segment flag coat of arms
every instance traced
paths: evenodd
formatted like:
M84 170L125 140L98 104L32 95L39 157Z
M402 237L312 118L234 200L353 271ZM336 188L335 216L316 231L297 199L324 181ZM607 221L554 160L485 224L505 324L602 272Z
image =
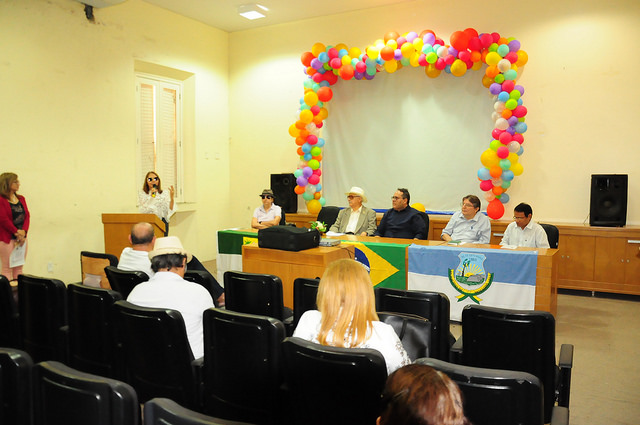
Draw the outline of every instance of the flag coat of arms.
M494 307L517 309L534 309L537 259L537 251L513 251L445 246L431 246L411 245L408 249L408 289L440 292L446 294L450 301L451 320L461 321L462 308L470 303Z

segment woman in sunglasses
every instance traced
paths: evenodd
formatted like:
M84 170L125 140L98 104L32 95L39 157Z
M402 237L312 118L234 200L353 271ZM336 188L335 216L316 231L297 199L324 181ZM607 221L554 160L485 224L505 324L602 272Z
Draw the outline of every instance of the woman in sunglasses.
M272 190L265 188L260 196L262 199L262 206L255 209L252 220L251 227L257 229L261 229L280 224L282 214L281 207L274 204L274 195Z
M162 191L161 182L157 173L151 171L146 174L142 189L138 194L138 203L140 213L149 214L155 214L166 224L165 237L168 233L170 217L175 213L176 209L174 201L174 187L170 186L168 191Z

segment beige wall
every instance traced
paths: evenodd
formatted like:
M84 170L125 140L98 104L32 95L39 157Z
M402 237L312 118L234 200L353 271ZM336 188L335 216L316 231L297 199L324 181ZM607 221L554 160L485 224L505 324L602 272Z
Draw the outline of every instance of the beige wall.
M157 64L195 74L190 89L195 92L194 115L186 125L185 141L194 158L186 176L190 181L194 203L180 206L182 210L172 220L172 233L181 237L185 245L205 260L215 258L215 230L227 225L227 213L216 214L220 209L219 199L228 199L229 180L228 47L228 34L137 0L130 0L118 6L95 10L96 23L91 23L85 18L82 4L71 0L2 0L0 5L0 85L2 96L0 111L0 170L17 172L32 215L26 273L59 278L67 283L80 280L79 251L84 250L104 252L101 213L106 212L136 212L136 189L143 184L135 178L135 105L134 60ZM47 263L53 263L53 273L47 273Z
M230 34L230 89L232 188L238 195L231 200L235 210L248 212L256 203L255 195L268 181L269 173L296 169L296 146L286 130L297 118L298 99L302 96L304 77L299 56L318 41L331 46L342 42L362 49L393 29L401 33L431 29L448 42L453 31L472 27L481 32L496 32L520 40L530 59L519 80L525 89L524 103L529 112L527 119L529 130L525 135L525 153L521 161L525 168L523 175L516 178L509 192L512 200L507 206L506 218L515 204L523 201L532 203L537 220L583 223L589 211L590 174L603 173L628 173L630 181L629 192L628 224L640 224L640 197L634 196L640 188L640 153L637 134L639 86L636 82L640 61L637 51L640 47L640 2L635 0L604 2L594 0L517 2L480 1L436 2L424 0ZM489 143L481 135L478 142L478 164L469 164L474 170L480 167L479 156ZM341 84L360 83L339 81L334 88L338 91ZM478 85L483 74L477 71ZM444 73L439 78L455 78ZM402 70L393 75L401 79ZM244 223L239 216L236 225Z
M95 10L96 24L85 19L82 4L69 0L1 0L0 5L0 145L0 170L18 172L33 216L26 273L60 278L68 283L79 280L79 250L103 251L101 212L135 212L135 132L134 61L144 61L193 73L193 119L187 123L185 142L194 153L194 166L187 171L194 200L172 219L172 231L204 261L216 257L216 230L232 226L247 227L252 210L258 205L257 194L269 184L270 173L291 172L296 168L295 144L286 131L295 120L304 77L299 57L317 41L329 44L343 43L363 48L391 30L402 32L431 29L447 41L453 31L469 27L518 38L531 59L518 81L526 88L525 103L529 110L523 165L526 170L509 191L513 202L532 202L538 219L563 222L582 222L588 214L590 173L628 173L630 177L628 224L640 224L639 174L637 133L639 85L635 82L640 63L640 4L636 0L603 2L593 0L520 2L509 5L495 1L432 2L424 0L228 34L137 0L129 0L117 6ZM54 264L54 273L47 273L47 262ZM479 154L487 141L480 140Z

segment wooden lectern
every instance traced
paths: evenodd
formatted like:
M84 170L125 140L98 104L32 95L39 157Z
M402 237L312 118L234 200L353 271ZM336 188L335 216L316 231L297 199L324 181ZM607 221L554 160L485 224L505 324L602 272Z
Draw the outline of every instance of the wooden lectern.
M149 223L153 226L156 237L160 237L164 236L165 228L165 223L154 214L141 214L137 213L123 214L105 214L102 214L102 222L104 226L104 232L105 252L114 255L118 258L125 247L130 246L128 236L130 235L131 227L135 224L141 222L145 222Z

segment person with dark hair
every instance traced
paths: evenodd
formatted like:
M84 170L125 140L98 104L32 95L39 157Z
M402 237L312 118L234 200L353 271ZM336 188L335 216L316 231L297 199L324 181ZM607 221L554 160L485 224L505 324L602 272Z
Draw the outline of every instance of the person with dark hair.
M154 248L148 255L151 261L151 269L155 274L150 280L136 285L128 296L127 301L143 307L164 308L176 310L180 312L184 320L187 335L192 352L195 358L202 357L204 352L203 329L203 312L208 309L214 307L213 300L207 289L197 283L186 281L184 278L187 262L193 258L183 247L179 239L173 236L156 239Z
M163 190L159 175L153 171L148 171L144 180L142 189L138 193L138 202L139 212L145 214L154 214L164 222L166 227L165 236L168 236L169 223L170 217L174 214L177 209L174 200L174 187L170 186L168 191Z
M526 247L550 248L546 232L540 225L532 220L532 210L531 206L525 203L520 203L514 209L514 221L508 225L501 240L500 245L504 245Z
M20 183L16 174L9 172L0 174L0 260L2 264L2 274L10 281L17 279L18 275L22 274L23 267L22 264L11 267L11 258L12 254L17 247L23 247L26 256L26 251L27 233L29 229L30 221L30 215L25 198L17 193L20 187Z
M132 247L125 247L121 254L117 268L122 270L131 271L142 271L152 278L155 273L151 266L151 262L149 258L149 252L153 250L156 239L152 224L141 222L132 226L129 241ZM219 307L225 306L225 299L224 290L217 281L193 254L191 260L187 264L188 270L198 270L206 272L209 276L214 288L214 296L217 297L216 302Z
M459 387L445 374L426 365L412 364L398 369L388 377L383 394L383 410L381 416L377 420L377 425L471 425L470 421L464 416L462 397Z
M419 211L409 206L410 198L409 190L399 187L392 197L392 208L385 212L377 229L373 236L413 239L427 239L427 234L428 230L424 219Z
M441 239L445 241L456 241L468 243L473 243L486 244L490 243L491 231L491 224L489 218L484 214L480 212L481 204L479 198L474 195L468 195L462 198L461 211L454 212L446 227L442 230Z

